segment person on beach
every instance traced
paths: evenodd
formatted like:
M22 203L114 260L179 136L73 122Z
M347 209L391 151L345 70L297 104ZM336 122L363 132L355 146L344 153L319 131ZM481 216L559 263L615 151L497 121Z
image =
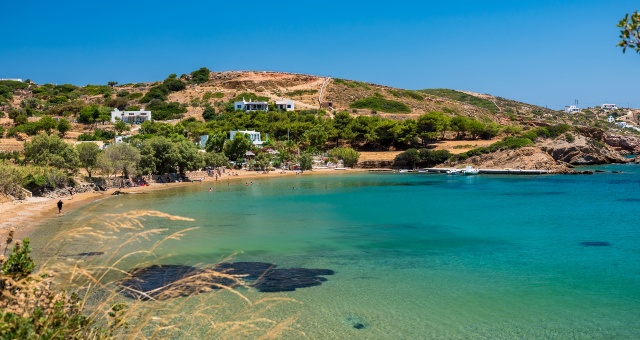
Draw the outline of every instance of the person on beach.
M63 204L62 200L60 200L57 202L57 206L59 210L59 214L61 214L61 211Z

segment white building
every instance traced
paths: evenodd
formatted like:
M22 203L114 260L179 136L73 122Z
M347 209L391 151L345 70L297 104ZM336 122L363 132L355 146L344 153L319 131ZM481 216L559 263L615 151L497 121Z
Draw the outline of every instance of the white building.
M626 128L627 127L627 123L625 122L619 122L617 123L618 127L622 128Z
M235 102L234 105L235 110L250 111L268 111L268 103L266 102L252 102L251 100L248 102L244 100L244 97L242 101Z
M246 130L242 131L232 131L234 130L230 131L230 138L232 141L237 133L248 135L249 139L252 141L253 145L260 146L263 144L263 141L261 140L260 133L252 130L250 131Z
M609 116L607 120L608 120L609 123L613 123L615 120L613 116Z
M601 105L601 108L605 110L617 110L618 108L616 104L613 104L605 103Z
M124 135L122 136L115 136L114 141L115 144L124 143L126 143L124 142L133 136L129 135Z
M20 78L0 78L0 81L13 81L22 82L24 81Z
M580 112L580 109L575 105L571 105L569 106L565 106L565 110L564 108L565 113L576 113Z
M277 109L279 110L290 111L294 111L295 107L294 102L293 100L286 100L282 99L284 100L277 100L275 103Z
M114 123L116 122L116 117L126 123L134 124L139 124L145 121L152 119L151 115L151 111L140 110L134 111L119 111L116 107L111 113L111 122Z

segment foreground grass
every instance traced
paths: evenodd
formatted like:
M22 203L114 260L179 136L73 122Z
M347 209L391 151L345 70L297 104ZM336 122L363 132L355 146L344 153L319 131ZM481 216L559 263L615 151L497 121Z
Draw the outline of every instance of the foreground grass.
M135 292L140 298L134 299L123 296L119 282L130 277L130 266L143 267L168 261L167 257L157 256L157 249L179 240L194 227L169 234L163 228L149 228L155 219L167 219L172 221L191 223L192 219L170 215L155 211L133 211L123 215L106 215L102 224L80 219L68 230L55 237L43 251L49 258L34 271L35 265L29 255L29 240L24 240L3 263L3 270L0 282L1 293L0 338L39 339L100 339L113 338L136 339L170 338L270 338L287 334L299 337L305 335L293 327L297 316L286 316L279 320L273 320L265 316L265 312L282 304L298 303L288 298L265 298L252 301L241 292L248 290L241 276L227 274L213 269L215 264L199 266L199 275L188 276L164 286L161 293L153 296L140 291ZM85 256L63 256L58 254L61 248L79 243L93 250ZM213 286L205 284L222 278L225 283ZM157 241L158 235L166 235Z

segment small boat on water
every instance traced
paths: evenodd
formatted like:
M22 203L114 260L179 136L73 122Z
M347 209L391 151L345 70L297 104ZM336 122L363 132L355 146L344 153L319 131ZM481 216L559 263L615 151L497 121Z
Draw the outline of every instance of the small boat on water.
M476 175L479 173L479 169L475 168L472 166L465 166L467 167L463 170L462 171L464 175Z
M457 169L451 169L446 171L446 173L449 175L461 175L463 172L463 170Z

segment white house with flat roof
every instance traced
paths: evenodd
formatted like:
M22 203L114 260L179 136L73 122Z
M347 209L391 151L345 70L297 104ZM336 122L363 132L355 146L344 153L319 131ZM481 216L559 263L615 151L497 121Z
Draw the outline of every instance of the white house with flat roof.
M268 111L268 102L252 102L251 99L248 102L243 99L242 101L238 101L234 103L234 109L236 110L249 111Z
M231 132L230 130L230 139L232 140L234 139L236 134L240 133L241 134L248 135L249 139L252 141L253 145L260 146L264 143L262 141L260 136L260 132L255 131L251 130L251 131L247 130L239 131L232 130Z
M143 122L151 119L151 111L142 110L132 111L121 111L116 108L111 112L111 122L114 123L116 122L116 117L126 123L133 124L139 124Z
M571 105L569 106L565 106L565 110L564 108L565 113L576 113L580 112L580 109L575 105Z
M609 116L607 120L608 120L609 123L613 123L615 120L613 116Z
M295 107L294 102L293 100L287 100L283 99L281 100L276 100L275 103L277 109L279 110L290 111L294 111Z
M601 105L601 108L605 110L617 110L618 108L616 104L605 103Z

